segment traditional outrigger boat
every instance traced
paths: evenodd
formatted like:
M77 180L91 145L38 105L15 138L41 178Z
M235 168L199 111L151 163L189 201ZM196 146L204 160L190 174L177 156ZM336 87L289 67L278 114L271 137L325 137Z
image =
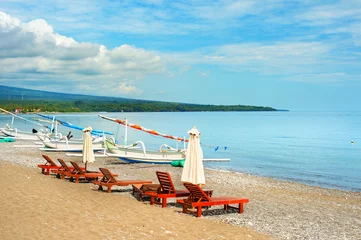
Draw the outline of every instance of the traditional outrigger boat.
M31 132L27 132L19 130L16 128L11 128L9 124L6 124L4 128L0 128L0 131L7 136L12 137L19 140L34 140L34 141L38 139L36 133Z
M15 138L15 139L24 140L38 140L37 134L38 135L45 135L49 134L49 130L48 132L49 127L34 121L25 118L1 108L0 107L0 111L1 111L12 116L12 119L11 126L7 123L4 128L0 128L0 130L4 135ZM32 132L28 132L20 130L16 128L12 127L14 125L14 121L15 117L21 119L25 121L41 127L39 131L35 129L34 128Z
M51 137L38 135L39 140L40 139L44 146L43 148L40 148L40 150L45 151L49 151L58 152L62 151L71 152L81 152L83 149L83 141L81 140L68 140L67 136L61 139L53 139L49 138ZM95 151L100 151L105 150L103 144L105 137L95 137L92 143L93 149Z
M70 140L69 135L72 133L70 132L68 136L64 136L59 138L52 138L48 136L38 135L38 137L44 145L44 148L41 148L41 150L46 151L56 151L77 152L81 152L83 148L83 139L74 139ZM93 135L93 139L92 144L94 151L100 151L105 150L103 143L105 139L105 134L113 135L111 132L107 132L100 130L92 130L91 134ZM53 117L48 116L41 114L37 114L40 116L51 120L55 122L57 127L58 124L67 127L74 129L81 130L84 128L71 123L60 120Z
M174 161L180 161L184 160L185 156L185 145L183 149L173 148L165 144L161 145L158 151L151 151L147 150L143 142L139 141L130 145L127 145L127 127L143 131L153 135L160 136L166 138L175 140L178 142L187 142L188 140L170 135L157 132L157 131L145 128L139 125L135 124L128 123L127 120L121 120L104 116L99 114L98 116L104 119L118 123L124 125L126 130L125 133L125 141L124 146L119 145L115 144L114 140L107 138L104 143L104 145L107 150L106 155L119 158L121 160L128 162L145 163L168 164L172 163Z
M175 161L181 161L185 159L185 155L183 150L178 150L171 148L167 145L163 144L158 151L152 151L146 150L144 143L142 141L138 141L130 146L126 147L115 144L112 140L108 138L104 143L107 150L106 155L113 157L116 157L123 161L137 163L150 163L165 164L169 164ZM134 148L137 146L142 146L139 148Z

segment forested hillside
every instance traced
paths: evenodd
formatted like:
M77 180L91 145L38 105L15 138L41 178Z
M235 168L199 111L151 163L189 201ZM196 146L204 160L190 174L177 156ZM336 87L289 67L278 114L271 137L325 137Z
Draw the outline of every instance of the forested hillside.
M15 109L22 109L21 112L35 112L39 111L46 112L100 112L104 111L109 112L172 112L195 111L276 111L276 109L269 107L238 105L206 105L168 102L152 101L134 99L94 96L51 92L1 86L0 87L0 104L2 108L12 111Z

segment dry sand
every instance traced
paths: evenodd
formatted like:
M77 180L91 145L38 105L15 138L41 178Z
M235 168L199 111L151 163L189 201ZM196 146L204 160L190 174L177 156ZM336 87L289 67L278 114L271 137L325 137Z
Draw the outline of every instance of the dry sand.
M15 142L17 143L0 143L0 211L2 216L0 220L0 239L62 239L76 237L91 239L270 239L361 239L361 193L326 189L244 174L206 170L206 188L214 189L214 196L232 195L250 198L243 214L232 213L224 213L221 206L204 210L204 217L199 218L181 213L181 207L171 200L166 209L156 206L152 206L147 202L139 202L132 196L130 187L115 188L112 194L98 191L96 186L86 183L77 184L50 176L42 175L36 165L45 162L41 156L44 152L34 148L14 148L14 145L29 143ZM99 167L105 167L118 174L120 179L147 179L157 182L155 171L158 170L170 172L177 187L182 188L180 180L181 168L175 168L167 165L125 164L114 158L98 158L90 166L94 171ZM68 162L72 160L81 162L80 158L66 157L64 153L45 153L54 159L61 158Z

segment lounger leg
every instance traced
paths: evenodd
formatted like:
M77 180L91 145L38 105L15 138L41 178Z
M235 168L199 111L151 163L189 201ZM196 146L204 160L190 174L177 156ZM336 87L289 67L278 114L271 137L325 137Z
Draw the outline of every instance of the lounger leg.
M229 208L228 204L225 204L224 206L224 210L227 211L228 211L228 206Z
M183 211L181 212L186 213L188 212L188 208L187 204L184 203L182 205L183 207Z
M50 173L50 169L48 167L46 170L46 175L49 175Z
M162 198L162 207L165 208L167 204L167 198Z
M75 177L75 183L79 183L79 177Z
M111 190L112 186L108 186L107 192L110 193L111 193Z
M155 197L153 196L151 196L150 201L150 205L154 205Z
M243 213L244 209L243 208L243 203L239 203L239 212L240 214Z
M200 217L202 214L202 208L203 207L199 206L197 208L197 217Z

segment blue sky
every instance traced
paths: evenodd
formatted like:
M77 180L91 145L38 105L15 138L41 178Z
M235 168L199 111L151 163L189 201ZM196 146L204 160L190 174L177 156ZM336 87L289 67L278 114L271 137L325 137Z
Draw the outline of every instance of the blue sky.
M0 85L20 87L61 92L204 104L235 104L265 106L296 111L336 111L361 110L361 1L348 0L344 1L288 1L284 0L242 1L225 0L221 1L170 1L154 0L132 1L99 0L89 1L2 0L0 4Z

